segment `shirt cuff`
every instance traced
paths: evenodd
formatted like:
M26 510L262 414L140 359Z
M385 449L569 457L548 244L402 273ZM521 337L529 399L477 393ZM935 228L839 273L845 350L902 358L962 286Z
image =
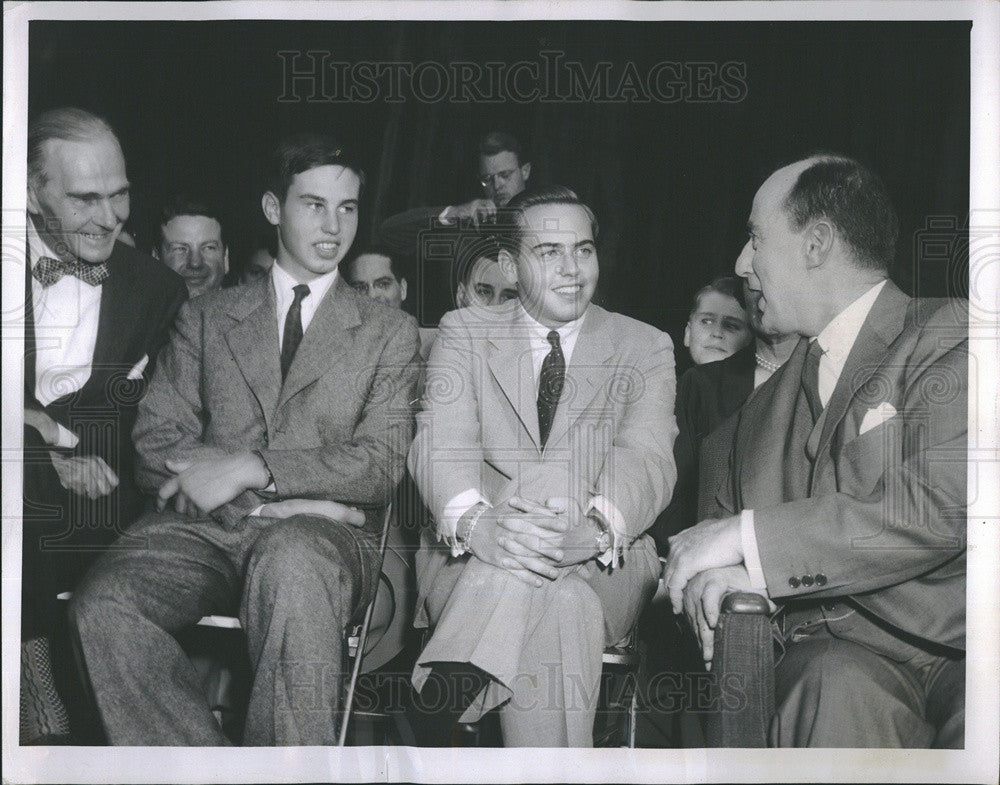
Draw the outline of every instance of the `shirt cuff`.
M72 449L76 447L79 442L79 437L60 424L56 422L57 430L57 439L54 447L64 449Z
M445 506L438 524L437 536L439 541L445 541L451 549L451 554L456 557L466 553L464 548L457 540L457 526L460 519L470 508L480 503L493 507L478 489L470 488L454 496Z
M740 519L740 527L741 541L744 554L744 563L749 575L752 588L766 593L767 586L761 562L755 532L753 509L746 509L741 512Z
M599 518L606 526L610 532L612 541L609 550L597 555L597 560L604 565L620 566L623 562L626 539L624 519L619 511L611 501L602 495L596 495L591 498L590 504L585 514L596 513Z
M444 225L450 225L453 221L448 215L449 211L452 209L450 205L444 208L437 218L438 222Z
M256 507L248 513L247 512L247 517L260 517L261 512L265 505L261 504Z

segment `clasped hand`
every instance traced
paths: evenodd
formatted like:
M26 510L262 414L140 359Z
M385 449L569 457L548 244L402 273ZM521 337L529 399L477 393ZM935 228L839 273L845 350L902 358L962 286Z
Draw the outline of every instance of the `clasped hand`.
M502 508L485 512L477 524L472 541L473 550L478 558L507 570L530 585L541 586L544 580L555 580L564 568L587 561L597 555L597 540L600 530L594 522L583 515L582 507L572 499L552 497L544 504L513 496Z
M157 508L161 513L172 499L177 513L200 517L230 501L247 489L265 487L268 479L267 469L259 456L250 452L191 460L166 460L166 468L175 475L164 483L158 491Z

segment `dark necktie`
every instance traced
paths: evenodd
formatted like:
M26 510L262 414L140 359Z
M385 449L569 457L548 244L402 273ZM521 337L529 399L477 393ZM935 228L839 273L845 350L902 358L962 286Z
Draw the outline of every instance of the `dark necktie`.
M809 405L814 423L818 420L824 407L821 401L818 387L820 358L824 352L817 339L810 342L803 369L801 383Z
M560 345L559 335L557 331L553 330L548 333L547 338L552 347L543 362L540 374L537 407L541 447L545 446L551 427L564 384L565 376L565 360Z
M302 300L311 293L309 287L304 284L293 286L294 298L286 316L280 358L282 381L286 378L287 374L303 335L301 315L301 306Z
M75 258L67 260L49 257L40 257L37 262L32 268L32 275L46 288L54 284L66 275L71 275L92 286L101 285L109 276L109 272L107 262L91 264Z

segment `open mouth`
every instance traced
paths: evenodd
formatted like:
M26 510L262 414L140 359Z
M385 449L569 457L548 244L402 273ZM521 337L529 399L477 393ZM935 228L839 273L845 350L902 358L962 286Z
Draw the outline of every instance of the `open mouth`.
M340 245L339 242L319 242L314 244L314 247L319 255L324 258L335 258L338 254Z
M573 284L571 285L566 285L552 288L552 291L557 294L564 297L575 297L583 288L582 284Z

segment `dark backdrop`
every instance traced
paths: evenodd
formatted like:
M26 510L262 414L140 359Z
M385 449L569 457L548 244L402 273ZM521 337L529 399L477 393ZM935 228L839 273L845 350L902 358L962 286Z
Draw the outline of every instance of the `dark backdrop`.
M900 213L901 233L894 278L907 291L925 294L963 293L945 255L915 254L931 217L952 217L960 228L969 209L969 23L770 23L498 22L31 22L29 111L74 103L105 115L120 130L134 187L132 227L148 240L149 216L165 195L178 188L206 189L224 208L235 263L240 264L266 228L260 213L260 163L279 134L307 126L334 129L360 149L370 173L358 238L365 239L382 218L412 206L454 203L476 196L475 139L482 130L503 125L531 145L534 181L566 183L594 207L601 224L599 300L605 305L670 331L678 345L692 293L714 276L729 273L745 238L744 228L754 190L774 166L817 148L841 151L865 160L883 175ZM406 86L394 97L383 82L367 100L343 100L348 85L334 81L288 80L287 67L309 70L308 58L279 53L312 51L343 63L494 63L506 74L521 60L544 70L556 51L587 75L608 69L610 87L585 100L519 100L508 92L460 100L436 94L435 70L424 65L423 94ZM649 101L641 88L628 91L629 68L642 78L661 61L681 63L681 85L666 85ZM434 321L440 308L432 304L423 321ZM698 87L690 76L699 67L704 75ZM522 93L540 82L524 78Z

